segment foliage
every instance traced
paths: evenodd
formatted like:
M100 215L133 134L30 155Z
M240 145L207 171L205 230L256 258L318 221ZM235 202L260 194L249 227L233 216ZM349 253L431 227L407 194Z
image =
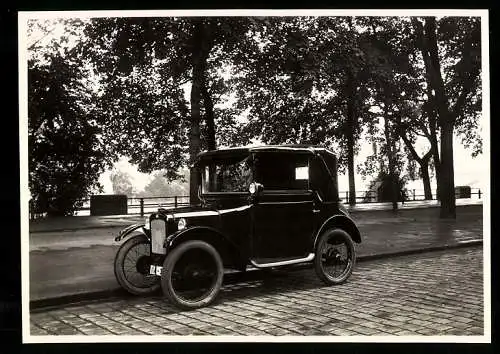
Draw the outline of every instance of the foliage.
M365 194L364 201L369 202L390 202L394 199L392 195L392 189L391 187L392 179L391 175L383 171L379 173L377 177L372 180L369 185L368 190ZM397 177L397 184L398 196L396 196L397 201L405 201L408 196L408 191L405 186L407 181L405 177L401 178Z
M354 30L355 26L350 18L330 17L299 17L295 18L268 18L265 26L254 37L258 49L248 56L252 59L235 65L233 84L237 95L237 107L247 114L248 121L242 128L241 136L247 141L260 141L271 144L305 143L325 146L337 152L339 157L339 172L343 172L348 167L354 185L354 155L359 149L358 141L363 123L370 124L369 101L368 92L364 83L369 73L364 69L365 55L361 46L359 34Z
M429 110L435 114L440 132L440 160L437 164L437 148L434 148L434 162L437 166L438 196L441 202L441 218L456 218L454 180L453 143L454 131L462 132L463 139L466 145L474 144L473 155L478 153L481 148L480 137L477 136L477 118L479 114L481 90L480 76L481 70L481 33L480 20L474 17L466 18L457 18L451 17L438 20L431 17L425 17L423 22L419 19L413 19L413 24L417 46L422 56L425 65L426 83L429 91L428 96Z
M193 59L194 51L198 49L196 26L201 21L205 29L204 33L208 54L206 65L203 70L204 80L212 100L216 105L226 91L224 80L218 77L221 66L229 61L232 54L240 49L237 38L246 32L245 18L100 18L92 20L85 30L87 41L80 46L82 53L91 58L103 86L100 108L106 120L106 138L111 149L131 157L131 162L138 164L141 173L162 169L170 181L179 177L177 171L189 161L189 153L193 103L189 104L185 97L192 85ZM232 116L216 108L216 124L218 128L235 124ZM201 147L206 148L206 131L202 122L202 133L205 137ZM218 129L217 133L222 133L224 129Z
M133 185L132 178L129 173L120 170L114 169L110 175L110 179L112 184L113 194L123 194L131 197L136 194L136 190Z
M189 180L189 170L185 169L182 172L183 178L179 180L169 181L165 176L165 171L158 171L153 174L153 177L150 181L145 187L144 190L137 193L137 197L150 197L173 196L185 196L189 194L189 183L186 182Z
M289 143L319 144L338 152L341 173L347 168L350 176L354 176L354 159L362 135L379 146L379 151L365 163L358 163L358 171L368 176L381 172L416 178L417 163L422 177L430 166L435 166L437 180L441 169L439 145L444 112L448 111L453 127L473 156L482 152L479 123L481 111L480 52L480 19L445 17L435 20L435 31L431 31L433 22L429 19L394 17L232 17L168 18L96 18L87 22L65 21L69 32L58 41L35 40L31 45L30 79L34 84L30 89L30 128L34 137L38 133L38 120L60 120L57 127L65 137L86 138L80 146L87 154L78 161L92 158L88 186L95 184L94 175L118 155L128 155L141 172L161 170L167 181L176 181L181 170L200 149L248 144L257 141L274 144ZM54 131L43 135L48 142L41 144L59 146ZM68 36L81 33L76 49L69 45ZM437 51L434 56L428 45L434 32ZM49 158L38 151L37 164ZM56 171L56 162L50 161L48 169ZM50 24L38 22L41 28L49 28ZM426 141L424 151L415 147ZM73 123L78 121L82 128L74 129ZM164 178L156 176L159 187ZM48 92L43 90L44 85L52 86ZM381 116L387 124L380 124Z
M110 160L110 156L104 153L105 149L99 137L101 130L93 114L92 105L87 101L88 93L80 80L81 74L77 67L59 55L53 54L49 63L43 66L33 60L28 63L28 127L29 161L29 186L34 208L38 213L48 213L48 215L71 215L74 211L98 184L98 178Z

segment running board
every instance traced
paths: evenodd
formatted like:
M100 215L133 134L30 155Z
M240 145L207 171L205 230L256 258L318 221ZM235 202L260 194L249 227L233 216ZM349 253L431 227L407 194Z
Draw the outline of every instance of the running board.
M295 259L293 259L282 261L267 263L257 263L253 260L249 260L253 267L260 268L264 268L275 267L294 264L306 262L309 262L313 260L315 256L314 253L310 253L307 257L303 258Z

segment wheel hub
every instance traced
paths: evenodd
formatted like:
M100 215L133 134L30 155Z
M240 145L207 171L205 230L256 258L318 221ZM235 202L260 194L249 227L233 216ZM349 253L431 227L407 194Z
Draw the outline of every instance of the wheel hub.
M143 275L148 274L149 274L149 269L151 262L151 257L149 256L142 256L140 257L139 257L136 263L136 268L137 272L143 274Z

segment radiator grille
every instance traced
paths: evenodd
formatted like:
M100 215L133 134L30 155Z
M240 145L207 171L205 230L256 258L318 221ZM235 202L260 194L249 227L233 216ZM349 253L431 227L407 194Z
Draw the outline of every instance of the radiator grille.
M150 224L151 228L151 249L152 253L161 254L166 254L165 248L163 247L166 236L166 222L162 219L153 219Z

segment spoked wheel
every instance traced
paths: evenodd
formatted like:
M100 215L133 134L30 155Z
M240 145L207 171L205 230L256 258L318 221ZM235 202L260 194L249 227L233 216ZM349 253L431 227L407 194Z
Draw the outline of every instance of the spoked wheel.
M116 255L114 263L114 270L115 276L120 286L130 293L136 295L144 295L152 293L158 290L160 286L160 281L159 277L149 274L149 268L151 263L150 242L144 237L139 235L130 238L122 244Z
M334 285L344 283L349 277L353 270L356 258L354 244L348 233L340 229L329 229L322 234L317 244L315 258L314 262L315 266L315 270L319 278L325 283Z
M208 305L214 301L219 292L222 285L224 272L223 265L220 255L214 247L207 243L202 241L188 241L175 248L167 256L164 262L163 267L161 281L162 288L165 295L175 306L185 309L190 309L199 308Z

